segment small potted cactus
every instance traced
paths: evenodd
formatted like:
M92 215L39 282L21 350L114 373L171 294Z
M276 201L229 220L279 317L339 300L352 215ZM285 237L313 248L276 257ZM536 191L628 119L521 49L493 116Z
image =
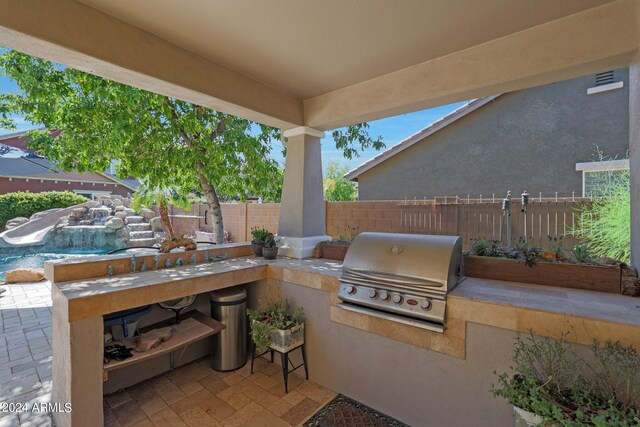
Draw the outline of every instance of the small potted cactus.
M262 248L262 253L265 259L276 259L278 252L277 241L275 237L272 233L268 233L264 241Z
M270 234L268 230L263 227L256 227L251 228L252 241L251 242L252 246L252 250L257 257L263 256L263 246L268 235Z

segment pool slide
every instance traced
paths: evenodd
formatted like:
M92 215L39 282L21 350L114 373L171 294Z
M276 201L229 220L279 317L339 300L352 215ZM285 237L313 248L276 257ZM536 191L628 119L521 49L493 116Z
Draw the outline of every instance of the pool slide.
M50 213L39 218L4 232L0 233L0 248L6 247L27 246L44 244L46 236L59 219L70 214L74 209L82 207L95 207L99 203L95 201L90 201L76 205Z

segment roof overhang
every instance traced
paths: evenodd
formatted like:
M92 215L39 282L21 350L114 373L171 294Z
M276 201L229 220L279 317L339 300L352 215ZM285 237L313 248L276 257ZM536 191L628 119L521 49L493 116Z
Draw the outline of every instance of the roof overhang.
M304 126L325 130L450 103L526 88L631 64L637 57L640 45L640 0L540 0L533 2L526 0L459 0L448 2L363 0L310 2L270 1L210 2L203 0L174 1L168 0L82 0L4 0L0 17L0 44L114 80L285 129Z
M424 128L396 144L355 168L347 172L344 176L347 180L358 182L358 176L399 153L424 140L433 134L499 97L501 95L495 95L474 100L460 107Z

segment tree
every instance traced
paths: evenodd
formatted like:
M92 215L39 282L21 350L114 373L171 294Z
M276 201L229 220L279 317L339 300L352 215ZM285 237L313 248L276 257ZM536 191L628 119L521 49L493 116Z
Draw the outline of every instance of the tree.
M135 176L152 188L174 188L186 194L197 188L207 201L211 213L215 241L222 244L224 237L222 215L219 196L229 195L243 199L250 195L259 195L266 199L278 199L282 177L277 161L271 155L272 141L281 138L280 130L209 109L205 107L122 84L13 51L0 55L0 62L5 74L19 86L23 94L0 94L0 116L6 124L10 114L19 114L31 122L62 131L54 140L46 131L30 131L30 146L56 162L64 170L101 172L107 169L112 160L119 159L118 176ZM370 147L381 149L384 145L379 137L375 139L368 135L366 123L333 133L336 144L350 159L358 150Z
M347 180L343 175L348 172L348 167L343 167L341 168L337 162L329 162L326 167L324 182L325 199L329 201L353 201L357 200L357 189L356 184Z

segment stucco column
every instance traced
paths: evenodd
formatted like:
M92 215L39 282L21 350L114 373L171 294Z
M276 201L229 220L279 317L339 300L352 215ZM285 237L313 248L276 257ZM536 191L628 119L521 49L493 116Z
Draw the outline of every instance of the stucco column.
M102 316L93 317L76 321L69 321L67 300L52 283L52 330L53 336L52 403L59 405L53 413L53 417L57 426L66 427L103 426L103 356L104 350L103 339L104 329ZM71 405L70 412L65 405Z
M285 146L287 150L286 156L278 235L282 237L280 244L280 254L296 258L306 258L311 256L315 247L319 242L331 239L326 234L325 214L323 190L321 152L321 140L324 136L323 132L307 127L297 127L283 132Z
M629 148L630 162L631 206L631 263L633 267L640 268L640 62L637 62L629 67Z

